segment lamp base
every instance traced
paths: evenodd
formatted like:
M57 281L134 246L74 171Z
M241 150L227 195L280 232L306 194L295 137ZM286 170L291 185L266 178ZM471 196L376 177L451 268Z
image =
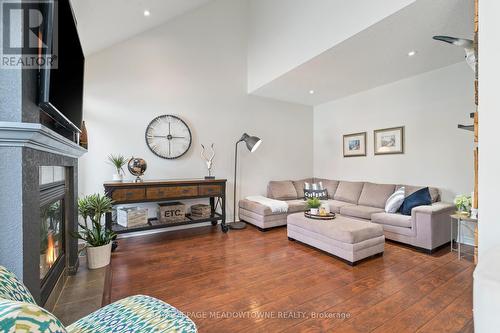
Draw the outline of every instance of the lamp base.
M244 222L233 222L228 224L228 227L233 230L238 230L245 229L246 227L246 223Z

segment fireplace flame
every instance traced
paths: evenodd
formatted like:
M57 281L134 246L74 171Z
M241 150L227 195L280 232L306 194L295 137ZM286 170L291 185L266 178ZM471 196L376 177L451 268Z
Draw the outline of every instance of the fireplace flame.
M48 244L47 249L46 256L45 260L49 267L51 267L54 263L56 259L56 252L54 244L53 234L49 232L48 237Z

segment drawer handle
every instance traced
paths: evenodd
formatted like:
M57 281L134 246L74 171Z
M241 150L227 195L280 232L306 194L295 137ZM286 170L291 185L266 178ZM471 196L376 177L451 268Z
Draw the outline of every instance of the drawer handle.
M127 198L132 196L135 194L132 192L127 192L126 195Z
M185 193L189 193L189 190L187 189L183 189L183 191L181 192Z

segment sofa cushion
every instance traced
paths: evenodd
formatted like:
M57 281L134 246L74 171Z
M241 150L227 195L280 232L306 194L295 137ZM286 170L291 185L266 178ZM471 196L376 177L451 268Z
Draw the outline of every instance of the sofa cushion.
M277 215L281 215L286 213L279 212L273 213L269 207L257 202L246 199L239 200L239 207L246 210L262 216ZM287 200L286 202L288 205L288 213L292 213L296 212L303 211L307 208L307 202L303 200L299 199L295 199L291 200Z
M339 181L327 179L319 178L315 178L315 182L322 182L323 186L328 192L328 197L331 199L333 199L336 191L338 187L339 183Z
M400 227L411 228L412 223L412 219L411 216L405 216L407 215L388 213L383 212L381 213L376 213L371 216L371 219L373 223L375 223Z
M358 203L360 205L373 207L384 208L387 200L395 191L395 185L385 184L378 184L366 182L363 187L361 194L359 198Z
M335 200L327 200L330 210L330 212L335 213L340 213L340 211L341 207L348 206L352 206L353 204L346 202Z
M294 185L292 181L288 180L286 181L270 181L268 185L268 197L279 200L283 200L296 199L298 198L297 192Z
M340 181L333 199L346 202L354 204L357 204L364 184L363 182Z
M270 208L257 202L246 199L243 199L239 201L239 207L248 211L250 211L259 215L263 216L274 215L278 215L283 213L273 213Z
M372 214L381 212L385 211L382 208L365 206L359 205L347 205L349 206L344 206L340 208L340 214L347 216L349 216L359 218L370 220Z
M431 205L432 201L431 202L431 197L428 188L424 188L417 191L406 197L399 211L404 215L411 215L411 210L416 207L426 205Z
M307 202L301 199L295 199L293 200L288 200L286 201L288 205L288 214L292 213L301 212L305 211L307 208Z
M425 188L425 186L402 185L398 185L397 188L404 186L405 188L405 197L407 197L417 191L421 189ZM440 200L440 196L439 189L433 187L429 187L429 191L431 198L432 203L436 202Z
M297 193L297 198L304 198L304 191L305 183L312 183L313 181L313 179L311 178L307 178L305 179L294 181L292 181L293 184Z

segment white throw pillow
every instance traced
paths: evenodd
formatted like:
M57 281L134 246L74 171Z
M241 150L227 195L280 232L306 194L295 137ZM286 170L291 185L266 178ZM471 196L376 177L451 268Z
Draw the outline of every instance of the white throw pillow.
M405 188L401 187L392 194L387 200L385 206L385 211L388 213L395 213L398 211L402 204L405 198Z

